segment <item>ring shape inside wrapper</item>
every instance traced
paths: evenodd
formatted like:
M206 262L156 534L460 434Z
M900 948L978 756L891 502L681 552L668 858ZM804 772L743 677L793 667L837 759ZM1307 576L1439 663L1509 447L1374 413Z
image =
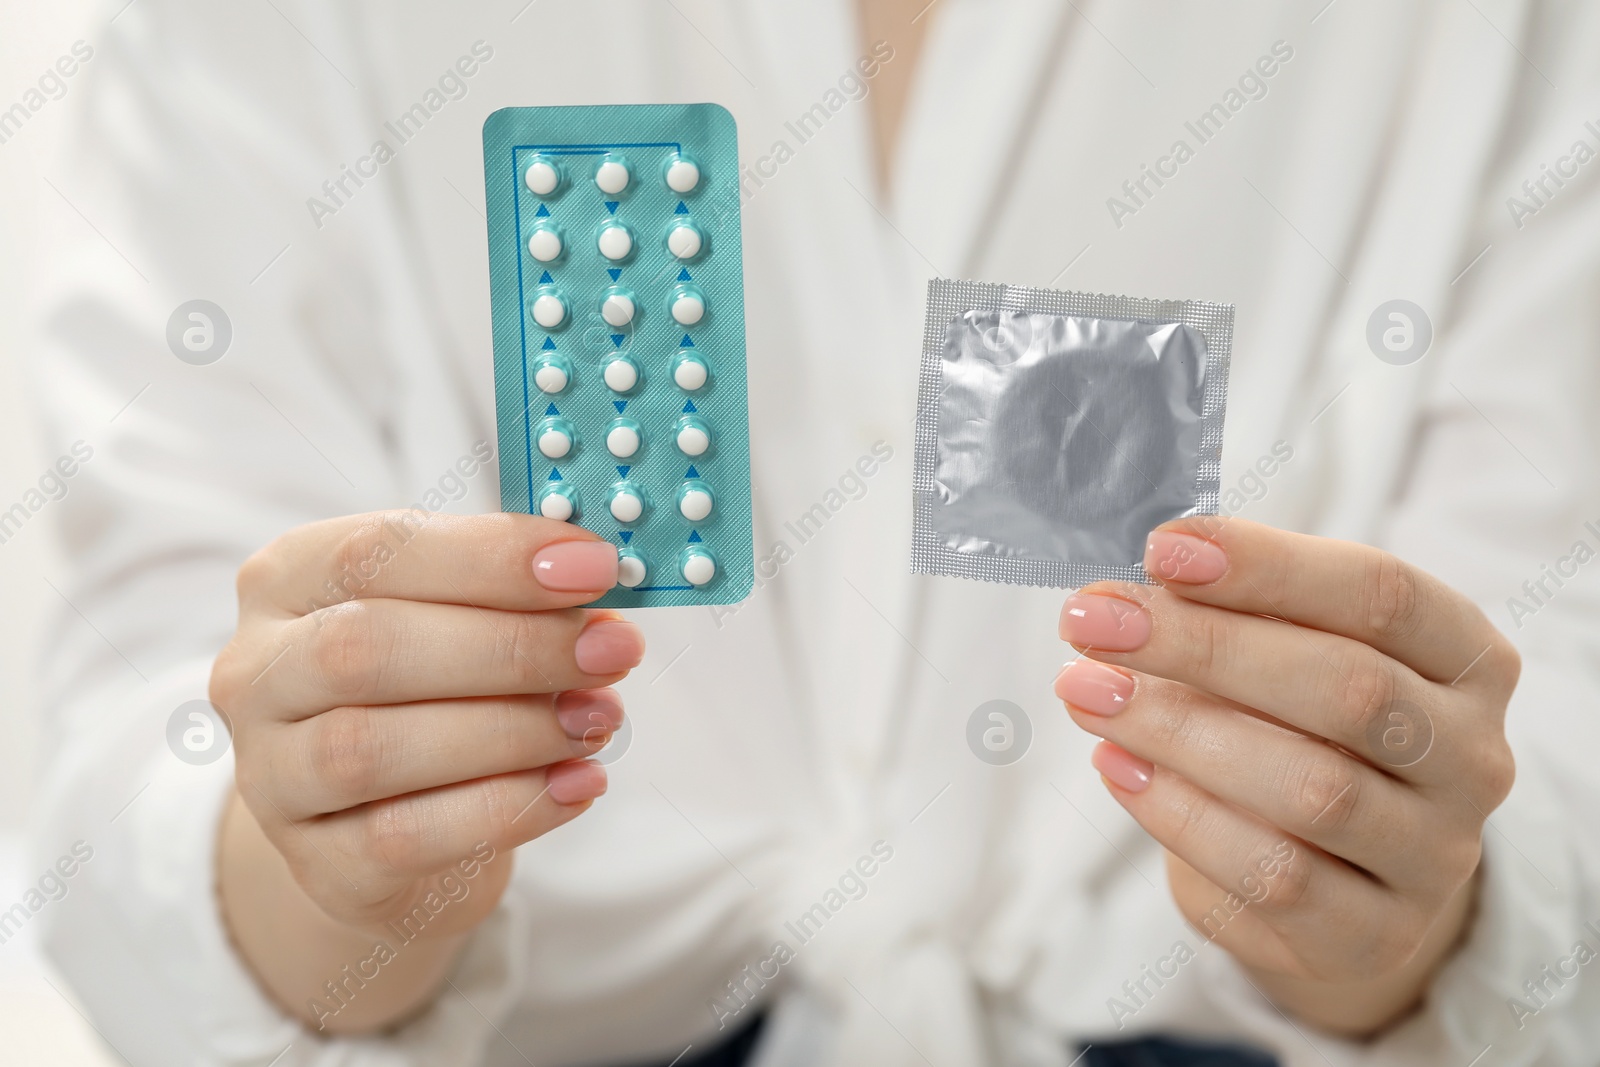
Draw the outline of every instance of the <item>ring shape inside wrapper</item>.
M1217 511L1222 436L1231 349L1233 306L1195 301L1161 301L938 279L930 282L917 414L912 571L1048 587L1075 587L1103 579L1150 581L1141 563L1149 531L1164 521Z

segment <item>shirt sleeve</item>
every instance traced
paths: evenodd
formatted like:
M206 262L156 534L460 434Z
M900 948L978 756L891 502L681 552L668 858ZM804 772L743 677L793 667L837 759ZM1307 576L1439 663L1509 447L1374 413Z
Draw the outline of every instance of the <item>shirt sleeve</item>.
M180 704L206 698L211 661L234 630L234 572L248 555L291 527L317 518L413 504L451 460L470 453L477 431L420 314L401 248L404 182L396 174L348 199L332 222L308 217L307 199L378 126L343 72L372 74L347 44L356 35L330 5L282 3L249 9L146 0L95 33L81 72L76 124L48 177L65 205L42 258L34 374L49 456L63 456L63 495L49 510L60 531L61 561L43 577L58 593L43 642L48 760L37 847L53 859L78 841L88 853L62 901L41 913L44 945L107 1041L132 1063L372 1066L476 1061L522 979L504 951L519 901L510 898L477 935L437 1005L396 1034L368 1039L332 1039L305 1030L264 996L230 942L214 894L215 835L233 775L230 751L202 764L179 758L168 727ZM206 325L173 312L194 297L211 301L212 353L183 347L181 330ZM492 469L459 507L492 506ZM262 49L251 42L299 33L318 45ZM402 413L424 402L427 415L403 427Z

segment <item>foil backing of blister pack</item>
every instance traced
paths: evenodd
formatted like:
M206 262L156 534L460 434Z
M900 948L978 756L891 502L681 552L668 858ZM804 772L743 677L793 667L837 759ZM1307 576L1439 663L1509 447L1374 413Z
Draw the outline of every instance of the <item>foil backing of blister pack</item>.
M912 571L1062 589L1107 579L1148 582L1142 559L1148 532L1163 521L1217 511L1233 317L1232 305L1100 295L937 278L929 283L916 424Z

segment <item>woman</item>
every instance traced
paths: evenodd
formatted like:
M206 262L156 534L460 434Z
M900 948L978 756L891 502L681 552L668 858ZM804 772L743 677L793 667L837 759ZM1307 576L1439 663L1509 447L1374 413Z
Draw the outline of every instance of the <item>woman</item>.
M1287 1064L1342 1063L1586 1062L1600 1015L1581 970L1600 856L1587 762L1596 692L1592 530L1596 327L1589 309L1600 246L1593 168L1596 13L1558 4L1210 11L1123 4L622 5L485 8L284 4L245 9L145 0L100 30L85 115L62 189L93 223L54 249L41 384L56 435L94 444L62 510L73 574L51 658L56 746L44 840L94 845L47 940L108 1039L132 1062L327 1064L733 1062L752 1044L761 1063L1066 1063L1136 1037L1248 1045ZM741 122L758 557L775 560L737 610L583 614L614 577L615 553L582 531L497 512L477 133L483 115L505 104L680 100L724 102ZM1097 587L1072 595L907 576L907 491L921 290L931 275L1230 301L1239 309L1221 521L1163 527L1146 559L1162 588ZM167 742L207 694L232 722L232 749ZM211 329L229 323L180 362L157 338L169 320ZM434 515L402 539L379 513L415 503ZM967 737L1009 730L1001 755ZM825 500L826 524L786 526Z

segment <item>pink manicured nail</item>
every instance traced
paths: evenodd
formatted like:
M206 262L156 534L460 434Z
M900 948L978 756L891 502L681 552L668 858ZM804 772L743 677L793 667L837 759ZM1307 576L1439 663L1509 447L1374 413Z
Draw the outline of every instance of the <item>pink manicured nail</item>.
M1132 677L1112 667L1088 659L1081 659L1068 664L1055 681L1055 691L1060 699L1078 708L1095 714L1110 716L1122 710L1133 693L1135 684Z
M1191 535L1170 531L1156 531L1149 536L1145 557L1145 567L1152 576L1164 581L1176 581L1192 584L1208 584L1221 578L1228 568L1228 557L1221 547L1212 542Z
M547 785L549 796L559 804L577 804L597 798L607 791L607 775L603 766L592 761L571 761L553 765L547 769Z
M1128 792L1137 793L1148 787L1153 777L1154 765L1131 754L1110 742L1102 741L1094 750L1091 761L1096 770L1114 785Z
M556 716L566 734L574 740L593 739L597 740L617 730L623 722L623 707L621 697L615 690L607 688L566 692L556 695L554 702Z
M628 670L636 666L642 659L645 647L643 636L637 626L626 620L607 618L589 624L579 635L574 645L574 659L580 670L593 675L606 675Z
M1150 617L1138 604L1117 597L1089 594L1077 594L1066 600L1060 619L1060 634L1064 640L1081 647L1091 647L1109 651L1132 651L1142 646L1151 635Z
M570 540L547 545L538 551L532 559L535 579L546 589L560 592L609 590L616 584L618 573L618 551L615 545L602 541Z

